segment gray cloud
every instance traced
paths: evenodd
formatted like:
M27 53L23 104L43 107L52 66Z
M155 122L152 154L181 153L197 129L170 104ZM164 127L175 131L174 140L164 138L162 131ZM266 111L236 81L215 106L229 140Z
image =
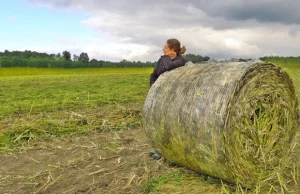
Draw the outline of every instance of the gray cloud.
M293 26L291 28L290 26L289 32L290 36L294 37L298 37L297 36L300 32L300 27L298 26L299 27Z
M242 0L183 0L165 1L155 0L151 1L141 0L135 0L119 1L113 0L105 1L85 0L84 2L80 0L27 0L33 4L40 4L56 8L67 9L81 11L91 16L81 22L82 24L98 32L100 36L105 36L109 39L118 43L129 44L145 45L149 47L148 51L140 54L139 56L135 55L130 51L122 51L124 55L129 56L135 59L149 59L149 55L159 55L162 46L167 39L175 37L179 39L181 43L187 46L188 52L219 58L242 57L255 57L265 55L269 55L274 53L284 55L295 55L300 49L300 39L299 34L300 30L300 14L297 10L300 5L300 1L284 0L254 0L250 1ZM156 56L151 58L152 60L156 60ZM93 54L97 56L97 50Z
M159 23L162 21L176 21L180 23L185 22L192 23L201 20L201 16L198 14L192 13L196 11L205 13L208 17L220 17L219 21L225 22L230 27L229 23L236 21L256 20L259 22L271 22L287 24L300 24L300 14L299 9L300 5L300 1L296 0L254 0L250 1L244 0L187 0L175 0L171 2L166 1L154 0L150 1L146 0L139 0L117 1L118 0L103 1L85 0L84 3L80 0L27 0L30 2L44 4L49 6L67 8L73 8L81 10L87 10L96 13L101 10L110 12L121 15L141 16L144 11L154 13L151 15L164 16L159 20L154 20ZM228 22L220 19L222 18L231 22ZM216 24L212 23L210 24L213 26ZM142 19L138 17L137 19Z
M254 19L260 22L276 22L286 24L300 24L300 14L299 9L300 5L300 1L296 0L254 0L250 1L244 0L215 0L213 1L205 0L203 1L194 1L193 5L204 11L206 13L211 16L216 16L223 17L229 20L238 20L242 21L252 19Z

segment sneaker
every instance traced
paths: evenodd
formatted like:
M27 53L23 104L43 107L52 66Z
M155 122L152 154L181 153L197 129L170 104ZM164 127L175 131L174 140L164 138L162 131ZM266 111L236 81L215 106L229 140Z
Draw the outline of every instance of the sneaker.
M159 160L161 157L159 154L154 151L150 152L149 151L149 156L154 159L157 160Z

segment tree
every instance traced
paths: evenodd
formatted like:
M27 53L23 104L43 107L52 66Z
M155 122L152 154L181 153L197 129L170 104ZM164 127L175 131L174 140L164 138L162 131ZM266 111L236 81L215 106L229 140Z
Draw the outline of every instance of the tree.
M55 59L55 54L51 54L49 55L51 59Z
M66 51L65 51L61 54L63 54L63 58L67 61L71 61L71 56L70 52Z
M88 63L89 62L89 58L87 53L82 52L79 57L78 60L78 61L82 61L84 63Z
M55 57L57 60L61 59L61 54L59 53L58 54L57 53Z
M74 54L73 57L73 61L78 61L78 57L79 59L78 55Z
M194 63L205 61L208 61L210 58L207 56L204 57L200 55L189 54L185 54L187 55L184 55L185 60L188 61L192 61Z
M89 67L96 67L98 62L96 59L92 59L89 63Z
M117 67L123 67L127 66L128 62L126 59L124 59L120 61L117 65Z

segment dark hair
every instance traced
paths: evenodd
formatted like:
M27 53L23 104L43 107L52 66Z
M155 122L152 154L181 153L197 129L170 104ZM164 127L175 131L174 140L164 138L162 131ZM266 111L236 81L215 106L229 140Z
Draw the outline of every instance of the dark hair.
M169 39L168 38L167 43L170 49L174 49L174 51L178 54L184 54L186 50L185 46L182 46L182 48L180 42L176 39Z

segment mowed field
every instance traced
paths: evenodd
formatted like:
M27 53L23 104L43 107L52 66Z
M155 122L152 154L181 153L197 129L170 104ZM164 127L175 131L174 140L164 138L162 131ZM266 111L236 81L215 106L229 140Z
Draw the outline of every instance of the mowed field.
M0 68L0 187L1 193L228 193L237 189L219 180L208 177L170 163L164 159L157 161L150 159L146 153L152 150L143 131L141 122L143 105L149 89L149 76L154 68L124 68L102 69L60 69ZM289 73L293 80L297 95L300 100L300 64L284 64L279 61L274 61ZM297 142L296 148L299 149L299 136Z

